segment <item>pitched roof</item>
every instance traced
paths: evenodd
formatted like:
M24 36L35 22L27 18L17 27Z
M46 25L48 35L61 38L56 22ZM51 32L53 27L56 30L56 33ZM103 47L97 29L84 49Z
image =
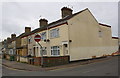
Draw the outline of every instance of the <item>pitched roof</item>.
M21 37L25 35L25 33L21 33L23 34L20 34L17 38Z
M46 30L48 27L48 29L56 26L59 25L66 23L67 21L68 20L80 13L86 10L88 10L88 8L87 8L83 10L73 14L65 17L63 18L48 24L47 26L44 26L40 28L38 28L27 34L22 36L22 38L32 34L36 33L40 31Z
M87 8L83 10L73 14L65 17L63 18L48 24L47 26L44 26L40 28L34 29L32 32L28 33L23 33L21 34L16 38L21 37L22 38L33 34L47 29L48 27L48 29L62 24L67 23L67 19L68 20L77 15L80 13L81 13L86 10L88 10L88 8ZM112 27L110 26L105 24L99 23L99 25L105 26L108 27Z
M49 24L47 25L49 26L54 25L60 23L65 22L76 15L88 9L89 8L87 8L83 10L73 14L65 17L56 21Z
M112 39L120 39L117 37L112 37Z
M99 23L99 25L109 27L111 28L111 26L105 24Z

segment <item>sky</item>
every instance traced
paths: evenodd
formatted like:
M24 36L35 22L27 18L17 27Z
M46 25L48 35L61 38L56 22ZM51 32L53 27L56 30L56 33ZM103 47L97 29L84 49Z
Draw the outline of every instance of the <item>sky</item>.
M32 30L33 30L39 27L39 19L41 18L45 18L49 21L47 22L50 23L57 20L61 18L61 8L65 6L69 7L73 9L73 13L79 12L80 11L86 8L88 8L96 19L100 23L106 24L112 26L112 36L118 37L118 3L116 2L2 2L2 12L0 12L0 15L2 15L2 18L0 20L2 20L2 22L0 21L1 26L0 29L2 34L0 34L1 38L0 40L6 39L6 38L11 36L11 34L15 33L17 36L24 32L25 27L28 26L32 28Z

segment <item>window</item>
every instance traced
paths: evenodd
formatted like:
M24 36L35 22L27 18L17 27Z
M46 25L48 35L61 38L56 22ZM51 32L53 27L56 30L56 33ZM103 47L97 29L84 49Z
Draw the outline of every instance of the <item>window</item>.
M50 37L53 38L59 37L59 28L54 29L50 30Z
M65 44L63 45L66 47L69 45Z
M28 42L30 45L30 41L31 41L29 37Z
M46 32L42 32L41 35L41 39L44 40L46 39Z
M43 55L47 55L47 47L43 47Z
M99 37L102 37L102 31L99 31Z
M57 56L60 55L60 51L59 46L52 46L51 49L51 55Z
M32 37L29 37L28 40L29 45L32 41Z
M10 48L9 54L13 54L12 48L11 50Z
M32 53L32 49L29 49L29 55L33 54Z

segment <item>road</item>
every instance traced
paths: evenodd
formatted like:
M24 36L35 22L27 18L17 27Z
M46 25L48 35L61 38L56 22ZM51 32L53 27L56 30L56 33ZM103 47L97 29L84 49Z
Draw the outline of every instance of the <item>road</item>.
M76 66L72 67L63 68L47 71L31 71L17 70L9 68L3 66L3 76L118 76L118 58L119 60L118 56L114 56L116 57L111 57L110 59L102 61L89 64Z

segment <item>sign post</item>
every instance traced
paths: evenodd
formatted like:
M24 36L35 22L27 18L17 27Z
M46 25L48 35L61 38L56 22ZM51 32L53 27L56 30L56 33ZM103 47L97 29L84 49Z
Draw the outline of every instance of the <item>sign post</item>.
M41 42L41 36L40 35L36 35L34 38L34 39L39 45L41 49L41 53L40 51L41 57L41 66L43 66L43 48L39 42L40 40Z

